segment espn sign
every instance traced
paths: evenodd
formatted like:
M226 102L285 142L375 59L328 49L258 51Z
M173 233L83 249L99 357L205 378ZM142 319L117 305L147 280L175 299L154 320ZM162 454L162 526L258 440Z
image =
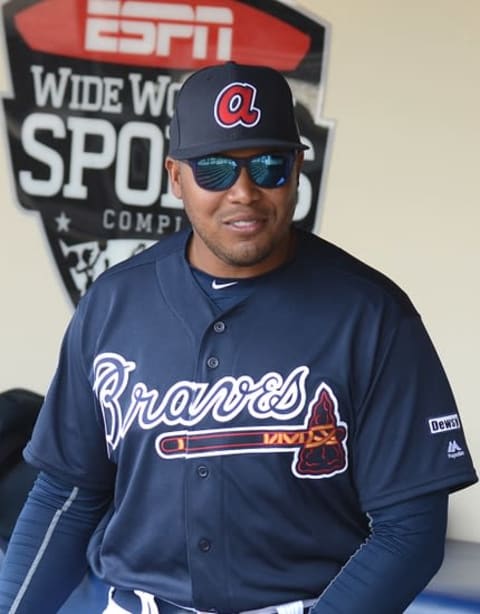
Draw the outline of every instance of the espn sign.
M281 71L296 70L309 51L316 52L310 35L286 21L273 17L260 7L260 3L241 0L173 0L166 2L151 0L41 0L20 10L14 18L16 27L24 40L32 50L92 61L149 66L160 68L190 70L232 59L240 63L254 64L260 61ZM279 3L266 0L265 4L279 6L282 11L295 12ZM66 23L76 19L75 27Z
M93 52L107 52L142 56L153 55L168 57L172 51L172 42L176 39L191 41L191 57L195 60L229 61L232 57L233 11L227 7L213 6L199 6L195 7L190 4L152 3L132 0L123 3L118 0L88 0L85 34L85 50Z
M332 124L320 116L325 86L323 65L327 58L327 26L292 7L289 0L9 0L0 5L4 26L8 65L13 89L2 96L12 173L18 201L23 208L39 213L51 250L71 300L75 305L101 272L166 236L190 226L181 201L173 195L164 163L169 147L171 122L177 92L192 71L231 60L239 63L268 65L280 71L290 83L295 101L295 112L302 141L308 146L300 178L293 223L303 229L312 230L319 220L321 187ZM238 120L228 116L228 97L216 110L227 123ZM256 117L246 114L241 121L254 121Z

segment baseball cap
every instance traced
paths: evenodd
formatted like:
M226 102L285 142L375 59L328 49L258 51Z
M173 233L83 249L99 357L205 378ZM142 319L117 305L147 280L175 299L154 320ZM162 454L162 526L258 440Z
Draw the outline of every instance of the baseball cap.
M301 143L295 117L292 93L288 83L281 73L269 67L253 65L245 65L230 61L224 64L203 68L188 77L178 92L174 113L170 126L170 140L169 155L178 159L187 159L234 149L265 147L300 150L309 148Z

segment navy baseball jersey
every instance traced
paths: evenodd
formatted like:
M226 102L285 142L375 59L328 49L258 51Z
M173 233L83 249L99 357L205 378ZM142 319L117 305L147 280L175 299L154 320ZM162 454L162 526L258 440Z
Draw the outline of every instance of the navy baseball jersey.
M477 481L455 402L438 357L419 316L405 293L387 278L319 237L298 230L295 259L278 269L252 281L239 303L222 310L207 296L185 258L188 231L172 235L141 254L108 270L96 281L79 304L63 342L59 364L25 455L35 466L82 487L115 491L111 511L93 536L89 549L90 564L99 577L119 588L140 589L179 604L203 610L236 611L318 596L369 534L367 511L441 489L453 491ZM217 280L215 286L225 292L232 282Z

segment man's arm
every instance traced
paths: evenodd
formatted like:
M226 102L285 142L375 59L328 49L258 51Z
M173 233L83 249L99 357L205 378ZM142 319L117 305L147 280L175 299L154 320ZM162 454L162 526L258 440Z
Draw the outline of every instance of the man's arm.
M426 585L439 568L443 560L448 508L448 492L441 491L419 497L369 512L371 520L371 535L350 559L326 589L312 608L312 614L356 614L360 612L371 614L401 614Z
M103 492L82 489L62 482L41 471L36 481L15 526L0 573L0 614L25 614L40 611L44 614L55 614L61 605L82 579L87 569L86 550L91 535L109 507L111 496Z

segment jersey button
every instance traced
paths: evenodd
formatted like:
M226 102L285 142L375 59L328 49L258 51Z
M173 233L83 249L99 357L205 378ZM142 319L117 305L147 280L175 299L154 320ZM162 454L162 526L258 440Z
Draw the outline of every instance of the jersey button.
M207 467L205 465L201 465L197 468L197 472L200 478L205 478L209 475L209 471Z
M217 321L216 323L215 321L213 328L216 333L222 333L224 332L226 327L224 322L222 321Z
M213 357L209 357L207 361L207 364L209 368L214 369L218 367L219 366L219 362L218 358L211 356Z
M209 551L211 548L211 542L208 540L204 538L203 538L199 540L198 545L199 549L203 552L205 553Z

